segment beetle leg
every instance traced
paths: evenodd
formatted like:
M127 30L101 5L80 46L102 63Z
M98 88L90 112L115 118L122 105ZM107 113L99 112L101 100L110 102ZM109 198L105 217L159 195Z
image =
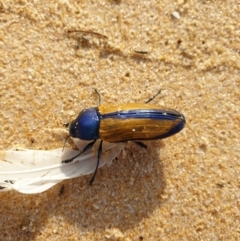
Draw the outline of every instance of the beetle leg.
M150 102L157 96L161 93L161 89L159 89L159 90L155 95L145 102L146 104Z
M134 143L141 147L146 149L148 147L143 143L138 141L134 141Z
M91 142L87 145L85 147L80 153L69 159L62 161L62 163L68 163L72 162L75 158L79 156L83 153L91 148L92 148L96 141L97 140L95 140Z
M102 152L102 142L104 141L101 140L99 145L98 152L98 157L97 155L98 158L96 168L94 173L90 181L90 184L91 186L94 181L96 176L100 161L100 159Z

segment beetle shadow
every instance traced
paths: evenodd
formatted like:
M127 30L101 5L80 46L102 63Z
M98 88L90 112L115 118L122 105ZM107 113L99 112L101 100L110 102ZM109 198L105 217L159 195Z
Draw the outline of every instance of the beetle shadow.
M102 168L98 171L96 179L92 186L89 185L90 175L67 180L57 185L46 192L34 195L27 195L14 192L0 193L1 203L0 207L2 224L1 229L2 234L9 238L11 236L15 238L23 235L25 238L32 239L39 234L44 227L50 223L45 221L52 218L56 219L63 218L68 224L73 226L78 229L80 233L87 233L93 230L100 232L110 228L117 228L123 231L133 228L144 219L149 217L157 207L158 209L164 201L162 197L165 190L165 181L163 164L159 157L159 151L163 146L162 141L149 141L144 143L149 147L146 149L142 148L132 142L128 143L125 148L113 162L111 166Z
M66 217L68 222L82 232L89 232L93 230L104 230L107 228L117 228L123 231L133 228L144 219L149 217L164 201L162 197L165 190L165 182L163 165L159 157L159 149L164 145L159 141L147 141L147 149L142 148L130 141L126 146L125 149L112 164L111 166L103 168L98 172L95 182L92 186L88 185L91 176L75 179L70 182L75 184L65 183L65 196L72 197L70 202L74 209L66 210ZM70 205L66 198L61 200L64 206Z

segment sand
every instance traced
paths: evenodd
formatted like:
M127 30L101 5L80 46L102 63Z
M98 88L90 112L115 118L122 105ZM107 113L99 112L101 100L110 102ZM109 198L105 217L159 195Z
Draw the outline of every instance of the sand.
M45 150L62 147L67 134L62 124L73 120L82 109L98 105L94 87L101 93L102 103L143 103L161 89L161 94L152 103L177 110L185 115L187 123L186 128L173 137L164 140L144 142L149 147L145 150L130 142L110 167L105 167L100 170L93 186L89 186L90 175L65 181L41 194L33 195L26 195L15 192L0 193L0 240L135 240L240 240L240 104L240 35L239 26L240 6L238 1L189 1L185 0L171 1L69 1L23 1L1 1L0 6L0 101L1 105L0 118L1 122L0 149L4 150L16 147ZM88 31L70 33L69 30Z

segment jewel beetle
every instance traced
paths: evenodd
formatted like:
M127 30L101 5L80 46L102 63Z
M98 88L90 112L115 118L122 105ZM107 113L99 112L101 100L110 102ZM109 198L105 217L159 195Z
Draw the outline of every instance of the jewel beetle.
M95 143L97 139L101 140L98 150L96 169L89 183L92 184L95 178L99 164L102 151L102 143L103 141L116 143L119 142L133 141L143 146L146 146L140 141L162 139L174 135L183 129L186 123L184 115L177 111L156 105L148 104L156 95L144 104L134 103L115 105L100 105L96 107L85 109L80 112L77 118L67 125L69 128L69 136L83 140L89 141L92 140L79 154L69 159L63 161L63 163L68 163L73 161L77 157L92 147ZM99 96L100 101L100 94L96 91Z

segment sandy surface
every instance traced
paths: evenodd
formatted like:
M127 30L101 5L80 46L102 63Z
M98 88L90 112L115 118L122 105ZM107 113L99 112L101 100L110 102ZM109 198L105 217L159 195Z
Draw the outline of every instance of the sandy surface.
M100 170L92 188L88 184L90 176L81 177L63 182L65 188L63 194L59 196L62 183L41 194L35 195L24 195L16 192L0 193L0 240L184 240L240 240L240 80L240 6L238 1L189 1L185 0L171 1L78 1L23 1L1 1L0 6L0 100L1 106L0 149L5 150L14 147L22 147L32 149L49 149L62 147L66 133L62 124L75 118L81 109L97 105L97 98L92 88L97 88L101 94L103 103L124 103L133 102L142 103L153 95L161 88L163 93L153 103L178 110L185 115L187 122L186 128L178 134L166 140L146 142L148 149L144 150L130 142L113 164ZM68 30L92 30L108 37L91 34L68 33ZM138 54L133 51L148 51L148 54Z

